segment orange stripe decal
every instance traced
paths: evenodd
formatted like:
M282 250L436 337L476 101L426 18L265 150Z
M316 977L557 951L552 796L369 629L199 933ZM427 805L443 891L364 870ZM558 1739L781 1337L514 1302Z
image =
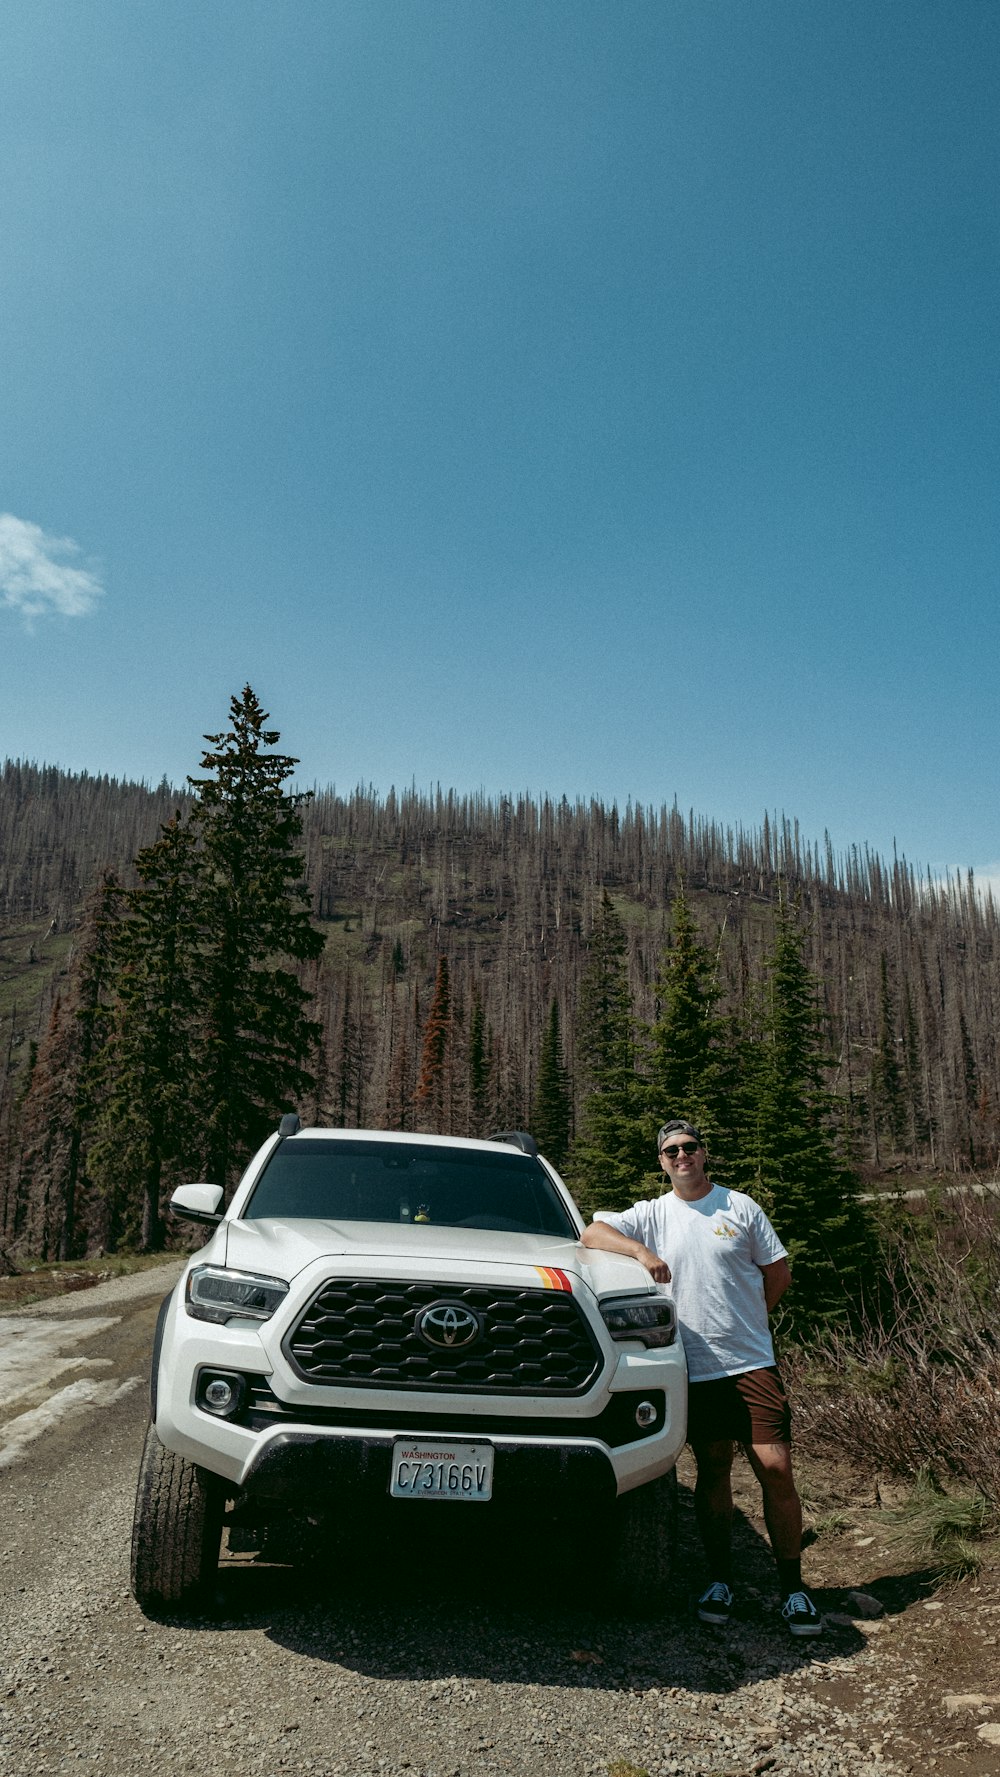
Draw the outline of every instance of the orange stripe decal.
M572 1293L572 1284L570 1278L562 1269L551 1267L536 1266L535 1268L544 1283L545 1287L562 1291Z

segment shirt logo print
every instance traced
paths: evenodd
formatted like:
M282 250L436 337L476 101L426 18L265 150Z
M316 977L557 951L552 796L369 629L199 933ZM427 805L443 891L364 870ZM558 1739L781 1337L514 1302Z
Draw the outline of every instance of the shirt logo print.
M738 1232L736 1228L726 1224L719 1224L714 1227L712 1231L715 1236L720 1238L731 1239L737 1238Z

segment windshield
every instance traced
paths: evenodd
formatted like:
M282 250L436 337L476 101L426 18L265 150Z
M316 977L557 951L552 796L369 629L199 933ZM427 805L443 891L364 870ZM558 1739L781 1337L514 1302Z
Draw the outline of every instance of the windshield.
M540 1161L513 1149L495 1154L433 1146L360 1140L324 1140L283 1141L274 1151L254 1189L244 1214L246 1219L309 1219L426 1224L577 1238L577 1229Z

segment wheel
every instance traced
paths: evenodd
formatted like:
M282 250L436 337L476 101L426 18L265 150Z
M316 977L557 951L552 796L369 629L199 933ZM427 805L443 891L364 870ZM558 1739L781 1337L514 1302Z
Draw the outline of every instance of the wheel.
M675 1471L618 1497L614 1509L611 1570L608 1577L613 1604L631 1614L650 1614L662 1607L673 1579L676 1561L677 1521L677 1485Z
M223 1490L216 1478L163 1446L151 1423L146 1435L138 1479L132 1539L131 1564L132 1591L141 1607L188 1606L205 1594L217 1571L225 1500Z

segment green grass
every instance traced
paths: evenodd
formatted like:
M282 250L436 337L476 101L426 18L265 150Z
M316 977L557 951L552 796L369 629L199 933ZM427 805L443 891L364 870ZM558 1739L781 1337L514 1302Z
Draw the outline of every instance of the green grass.
M47 936L50 921L46 918L6 927L0 934L0 1022L8 1024L16 1008L18 1030L24 1032L29 1039L41 1034L37 1029L39 1005L56 976L64 972L76 933L63 930Z
M814 1539L818 1539L822 1537L838 1535L852 1528L853 1519L841 1512L832 1511L814 1518L809 1527Z
M952 1584L976 1575L983 1565L982 1553L977 1545L1000 1530L1000 1514L981 1492L947 1494L929 1469L923 1469L917 1474L909 1496L903 1506L887 1515L886 1541L902 1548L914 1558L930 1559L939 1584Z

